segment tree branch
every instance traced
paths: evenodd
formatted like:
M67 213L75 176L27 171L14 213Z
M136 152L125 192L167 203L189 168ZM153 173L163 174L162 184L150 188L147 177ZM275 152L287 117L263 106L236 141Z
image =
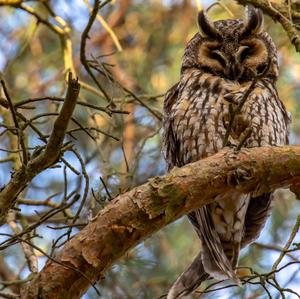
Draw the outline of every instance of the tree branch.
M54 127L47 144L45 150L36 157L29 161L27 165L24 165L13 174L11 179L5 187L0 191L0 225L5 222L5 218L9 210L14 204L17 197L20 193L35 176L56 162L59 157L61 152L61 148L68 125L70 119L74 110L79 92L80 86L77 80L73 79L70 72L67 92L65 100L60 112L54 124Z
M300 33L299 28L294 20L295 19L300 18L296 11L291 14L290 15L291 9L289 1L283 3L273 2L269 0L236 0L239 4L243 5L247 5L249 4L261 9L264 13L270 16L275 22L278 21L286 32L292 44L294 45L297 52L300 52Z
M300 177L300 146L286 146L284 147L271 147L244 149L237 153L230 149L225 149L213 156L185 166L181 168L176 168L165 176L152 178L149 182L117 197L109 204L81 231L70 241L65 246L55 259L61 264L49 261L38 275L22 289L22 298L79 298L89 288L89 281L78 272L81 271L93 282L99 280L114 262L137 244L171 222L193 210L212 202L217 195L238 190L245 193L253 192L255 196L274 190L279 187L287 187L293 185ZM62 263L77 268L77 272L61 265Z

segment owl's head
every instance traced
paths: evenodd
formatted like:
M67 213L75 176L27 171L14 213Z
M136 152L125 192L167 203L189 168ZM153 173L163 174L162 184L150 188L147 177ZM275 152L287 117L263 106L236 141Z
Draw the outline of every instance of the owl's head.
M242 82L251 80L255 76L263 73L265 77L268 77L275 80L278 76L278 72L277 53L276 48L270 36L263 30L263 15L261 11L249 5L246 9L246 20L237 19L212 22L205 11L201 11L198 16L198 21L199 31L188 44L185 50L182 66L182 72L190 68L197 68L203 71L223 77L230 80L234 80Z

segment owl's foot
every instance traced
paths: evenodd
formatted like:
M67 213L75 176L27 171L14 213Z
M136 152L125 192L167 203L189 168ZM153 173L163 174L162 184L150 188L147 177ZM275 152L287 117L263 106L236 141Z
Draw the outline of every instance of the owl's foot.
M228 185L235 186L237 186L243 183L243 182L251 180L253 177L253 176L250 169L248 169L240 167L233 171L228 173L227 177L227 181Z

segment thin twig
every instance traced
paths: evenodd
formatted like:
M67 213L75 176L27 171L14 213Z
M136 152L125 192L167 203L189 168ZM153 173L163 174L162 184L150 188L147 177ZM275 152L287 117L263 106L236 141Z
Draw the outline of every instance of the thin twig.
M89 64L86 58L86 46L87 40L89 37L89 33L96 18L98 12L100 8L100 2L99 0L95 0L92 12L89 19L87 24L83 32L81 37L80 52L80 60L85 69L94 82L101 91L109 103L112 103L112 99L105 90L95 76L91 70L89 66ZM111 1L106 1L107 3Z
M22 154L23 161L22 161L26 166L28 162L28 154L25 143L24 138L23 132L20 128L17 117L15 108L13 104L5 84L4 80L1 80L1 84L6 98L8 102L9 107L12 115L13 121L17 131L19 142L20 145L22 150L23 156Z
M291 245L295 237L299 230L300 224L300 215L298 215L297 218L296 222L291 233L289 238L284 247L281 253L278 258L274 263L272 267L272 271L275 271L280 263L284 257L287 251Z
M37 258L34 252L30 246L28 246L28 244L21 242L21 246L22 248L27 261L28 265L29 268L32 273L37 273L38 271L38 263ZM21 233L21 229L18 226L16 222L16 218L15 211L10 210L10 211L7 215L7 223L12 230L16 235Z
M103 185L107 195L110 201L111 199L112 201L112 197L109 191L105 182L101 176L100 175L100 179Z

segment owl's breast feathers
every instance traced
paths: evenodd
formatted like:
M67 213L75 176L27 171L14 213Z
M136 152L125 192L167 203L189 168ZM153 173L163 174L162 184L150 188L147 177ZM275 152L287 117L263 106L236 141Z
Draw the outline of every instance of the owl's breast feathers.
M186 164L214 154L223 147L223 140L231 117L230 108L235 109L252 82L242 84L224 79L210 74L204 73L196 69L191 69L183 74L180 82L172 87L166 96L164 108L165 115L164 124L164 151L169 168ZM234 116L233 125L230 132L230 142L234 145L238 144L242 135L246 128L250 128L252 132L251 136L247 139L246 146L250 147L274 145L282 145L287 143L288 125L289 120L284 106L278 96L275 86L267 80L262 80L257 83L243 105L241 112Z
M251 82L240 84L201 71L197 69L189 69L183 73L179 82L167 93L164 106L164 129L163 146L165 156L169 169L202 159L219 151L223 146L224 137L233 111L241 101ZM191 213L189 217L202 242L202 261L205 271L213 277L224 276L235 278L233 270L236 265L240 247L246 245L258 236L271 209L272 195L266 194L259 198L250 200L251 194L241 194L237 193L222 195L213 203L209 205ZM234 116L228 141L233 145L239 144L245 130L250 128L251 134L244 145L248 147L275 145L285 145L288 141L288 124L289 120L284 106L280 100L275 85L266 79L257 82L245 102L240 112Z

